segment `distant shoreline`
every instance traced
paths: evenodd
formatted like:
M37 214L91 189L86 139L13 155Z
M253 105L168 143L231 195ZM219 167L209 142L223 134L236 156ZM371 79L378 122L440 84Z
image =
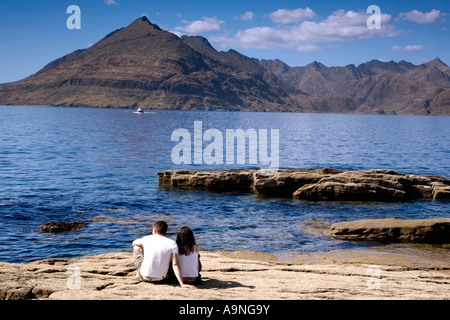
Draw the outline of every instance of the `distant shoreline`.
M397 114L375 113L349 112L317 112L285 111L280 111L236 110L214 109L210 110L196 109L183 110L167 109L155 108L157 109L149 108L142 108L145 110L151 112L163 111L166 112L203 112L220 113L224 112L239 113L245 113L290 114L297 114L314 115L318 114L325 115L349 115L372 116L384 116L388 117L390 116L401 117L405 116L407 117L411 116L418 117L450 117L450 114ZM136 108L132 106L97 106L99 107L84 105L36 105L32 104L28 105L20 104L0 104L0 107L42 107L61 108L84 109L102 109L109 110L113 109L122 110L135 110Z

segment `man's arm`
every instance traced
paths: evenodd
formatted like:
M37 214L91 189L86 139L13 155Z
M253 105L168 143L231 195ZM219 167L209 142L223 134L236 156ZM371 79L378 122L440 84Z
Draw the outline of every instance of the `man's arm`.
M134 240L132 244L133 248L136 246L141 247L139 248L143 249L143 246L141 242L141 239L137 239L135 240Z
M179 282L181 287L184 288L198 289L196 287L188 284L184 284L181 273L180 267L178 261L178 254L174 253L172 253L172 264L175 275Z

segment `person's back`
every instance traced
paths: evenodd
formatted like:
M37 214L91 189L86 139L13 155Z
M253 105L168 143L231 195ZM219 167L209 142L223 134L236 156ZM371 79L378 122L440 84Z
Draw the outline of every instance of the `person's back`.
M172 253L178 254L178 248L176 242L161 235L155 234L141 238L141 242L143 246L143 250L144 258L139 271L140 271L141 276L147 279L158 279L166 277L171 260Z
M178 262L179 260L180 269L183 280L189 283L201 284L202 282L200 274L201 268L200 256L199 251L199 246L196 244L195 237L192 231L189 227L184 226L178 232L176 241L179 251Z
M196 250L195 251L188 254L182 254L178 256L182 276L183 280L190 281L194 281L199 275L199 259L198 246L196 246Z

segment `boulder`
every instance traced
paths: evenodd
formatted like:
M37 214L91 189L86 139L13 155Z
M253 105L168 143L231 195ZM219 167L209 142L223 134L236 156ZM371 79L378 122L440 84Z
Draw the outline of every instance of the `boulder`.
M405 175L388 170L370 170L368 171L347 171L328 177L324 177L316 183L303 186L293 193L293 197L305 200L338 201L399 201L417 198L419 192L414 188L411 180Z
M296 191L293 195L293 197L299 199L317 201L317 200L326 201L387 201L404 200L406 196L404 191L388 188L374 184L368 183L345 183L329 181L326 181L319 184L313 184L304 186Z
M438 219L426 219L410 220L388 219L375 219L348 221L336 223L331 225L330 233L332 237L348 240L378 241L381 242L407 242L430 243L439 244L450 243L450 218L442 218Z
M431 191L431 196L433 200L450 200L450 186L445 184L441 182L436 182L432 184Z
M84 228L88 225L85 222L81 221L76 221L74 222L51 222L40 225L42 232L49 233L63 232L80 230Z
M177 188L192 188L205 189L214 191L233 192L250 192L250 187L253 181L254 172L251 170L231 170L211 172L205 172L185 170L172 170L174 171L158 172L159 178L159 185L162 186Z
M280 170L273 175L268 176L260 173L256 173L251 188L252 191L258 194L266 196L291 198L294 192L301 187L308 184L312 184L317 182L324 177L324 175L316 172L296 170Z

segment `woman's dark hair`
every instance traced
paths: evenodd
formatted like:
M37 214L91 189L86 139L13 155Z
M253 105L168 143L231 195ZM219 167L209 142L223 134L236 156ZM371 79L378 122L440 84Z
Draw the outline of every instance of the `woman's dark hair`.
M189 227L185 226L178 231L176 242L178 246L180 256L181 255L188 255L194 252L196 243L194 235L192 231Z

